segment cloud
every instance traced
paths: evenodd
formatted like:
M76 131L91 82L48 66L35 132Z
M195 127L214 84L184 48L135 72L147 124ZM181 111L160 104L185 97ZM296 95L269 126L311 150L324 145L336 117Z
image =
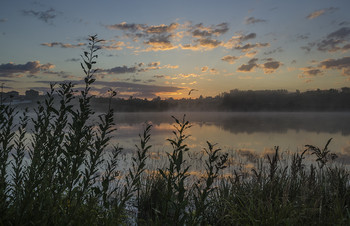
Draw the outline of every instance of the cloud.
M125 43L121 41L109 40L108 41L104 41L102 46L101 44L101 48L103 49L112 50L122 50L122 47L125 46Z
M220 45L221 43L222 42L217 40L206 38L202 39L199 39L198 42L200 45L201 46L205 48L210 48L208 49L214 48Z
M254 51L256 50L250 52L246 52L245 57L251 58L255 56L258 52L259 51Z
M221 60L229 63L230 64L234 64L240 57L228 55L223 57L222 56Z
M146 72L150 70L157 70L165 68L170 69L175 69L179 67L176 65L165 65L161 66L160 63L161 62L151 62L147 64L147 65L143 63L139 63L129 67L125 65L112 68L108 69L100 69L97 71L101 73L114 74L122 74L131 73Z
M256 33L250 33L246 35L243 35L239 36L238 41L239 39L239 42L247 41L247 40L256 38Z
M151 85L132 83L128 82L110 81L95 81L92 86L93 90L100 91L100 93L104 93L108 91L106 90L112 89L117 90L118 93L132 93L133 96L138 97L154 97L158 96L159 93L172 93L177 92L183 90L183 88L179 87L171 86L167 86ZM67 80L62 82L72 82L72 83L77 85L82 86L85 84L83 79L78 81L76 80L73 81ZM49 84L53 82L49 81L36 81L38 83L40 83ZM99 88L96 86L99 86L103 88Z
M263 69L265 74L274 73L282 64L281 62L273 60L274 59L269 59L269 61L263 64L262 63L262 67Z
M324 14L325 12L325 10L317 10L319 11L315 11L309 14L306 18L309 19L313 19L318 17Z
M213 68L212 68L209 70L211 74L218 74L219 72L217 69Z
M329 8L323 9L315 11L311 13L307 16L305 17L308 19L314 19L320 16L325 14L326 13L331 13L337 10L337 8L331 7Z
M147 26L144 24L133 24L135 23L129 24L125 22L121 22L123 23L111 25L107 25L106 28L113 30L120 30L133 32L140 31L144 30Z
M7 22L7 18L1 18L0 20L0 24L1 23Z
M232 36L232 38L222 45L226 48L229 49L231 49L237 46L242 44L242 42L252 39L256 38L256 33L251 33L247 34L239 34L235 36Z
M41 11L27 10L22 10L22 12L24 15L33 16L42 21L46 23L51 23L52 20L56 17L58 13L55 9L51 8L45 11Z
M258 67L258 64L255 63L259 60L256 58L251 58L253 59L249 60L247 64L244 64L240 66L237 70L237 72L250 72L254 71L254 68Z
M133 23L129 24L125 22L118 24L104 26L107 28L113 30L121 30L131 32L142 32L151 34L155 34L170 33L177 29L179 25L178 23L172 23L169 25L162 24L160 25L151 25L151 26L144 24L137 24ZM139 33L139 34L140 37L145 34Z
M160 64L160 62L151 62L150 64L149 62L147 66L150 67L158 67Z
M262 19L258 19L254 17L250 17L245 19L245 24L252 24L266 22L266 20Z
M3 77L16 77L20 76L20 74L30 73L31 74L37 74L42 71L47 71L54 68L56 66L50 63L44 64L40 64L40 62L38 61L31 61L24 64L15 64L11 62L12 63L2 64L0 66L0 76Z
M214 36L219 36L226 33L229 29L228 27L228 23L221 23L216 25L210 26L205 26L201 23L189 27L191 28L189 30L189 31L192 35L192 37L201 38L206 38Z
M283 52L283 49L280 47L277 48L267 52L264 52L264 55L270 55L276 53L277 52L281 53L279 52Z
M350 76L350 57L342 57L344 58L336 59L327 59L321 62L320 62L319 66L324 69L342 70L342 74L345 76Z
M154 97L158 96L159 93L172 93L177 92L183 89L183 88L171 86L164 86L152 85L140 84L125 82L107 82L97 81L93 84L97 85L101 85L105 87L102 88L106 90L112 88L118 91L118 93L132 93L133 96L138 97Z
M150 26L145 27L145 32L153 34L155 34L170 33L177 29L179 25L178 23L172 23L169 25L165 25L165 24Z
M162 68L175 69L179 68L179 65L172 65L168 64L161 67Z
M163 51L170 50L178 48L178 47L173 45L170 40L170 38L173 36L169 35L165 36L166 35L162 35L158 36L152 36L149 40L144 42L144 44L150 46L145 50L142 51Z
M318 76L324 74L325 70L337 70L341 71L342 75L345 76L350 76L350 57L342 57L344 58L334 59L328 59L324 60L317 64L317 66L312 66L301 68L298 69L303 71L302 74L297 75L300 78L310 78Z
M301 68L299 69L303 71L301 75L300 73L298 76L300 78L310 78L318 76L323 74L323 73L319 68L315 67L303 67L305 68Z
M343 39L347 38L350 34L350 28L348 27L343 27L339 29L338 30L331 33L326 37L329 38L334 38L343 40Z
M185 78L194 77L192 78L200 77L200 75L194 73L184 74L182 73L178 75L180 77Z
M191 50L195 51L204 50L210 50L218 47L221 46L222 42L218 40L209 38L201 38L201 39L194 40L196 44L192 45L191 44L187 44L181 45L180 43L180 47L185 50Z
M239 50L242 52L247 52L253 50L255 48L260 48L270 46L270 44L268 43L259 43L251 44L249 43L243 46L239 45L233 48Z
M117 74L134 73L138 72L141 70L136 66L129 67L125 65L123 66L118 66L113 68L107 69L101 69L97 72L104 72L112 74Z
M67 48L76 48L87 45L85 43L71 44L64 43L58 42L52 42L50 43L43 43L39 45L50 47L54 47L58 46L56 47Z
M205 66L201 68L201 72L207 72L209 68L208 66Z
M350 28L348 27L343 27L331 33L324 39L318 43L317 44L318 50L321 51L335 52L338 51L346 51L350 48L348 43L350 35ZM341 44L345 44L342 47Z
M189 23L182 25L178 23L172 23L168 25L164 24L157 25L137 24L129 24L123 21L123 23L105 26L107 29L120 30L124 32L124 37L130 38L135 42L141 41L145 45L145 49L139 49L135 52L164 51L180 48L190 50L209 50L222 45L222 41L218 40L214 38L226 33L229 30L228 23L222 23L210 26L206 26L201 23L193 25ZM190 38L195 38L188 44L180 44L180 41L186 36ZM250 34L247 38L251 38L255 34Z

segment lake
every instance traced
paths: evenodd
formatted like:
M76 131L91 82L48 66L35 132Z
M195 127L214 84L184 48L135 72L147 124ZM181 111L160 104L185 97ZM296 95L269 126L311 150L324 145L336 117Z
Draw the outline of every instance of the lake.
M282 113L260 112L256 113L216 112L188 112L185 117L193 126L185 133L191 136L186 140L192 154L200 153L206 145L206 141L213 143L217 143L217 147L228 153L238 150L251 153L262 156L273 151L274 146L278 146L282 152L295 152L304 150L304 145L309 144L323 148L329 139L334 138L328 147L339 156L338 162L350 163L350 113L317 113L313 112L301 113ZM165 139L174 137L173 132L172 134L174 121L172 115L181 120L184 113L176 112L140 112L136 113L115 113L115 120L117 129L111 143L118 144L124 148L124 153L136 150L135 145L139 143L139 138L138 134L143 132L144 122L149 122L153 125L151 133L152 155L156 153L162 156L171 151L170 143Z

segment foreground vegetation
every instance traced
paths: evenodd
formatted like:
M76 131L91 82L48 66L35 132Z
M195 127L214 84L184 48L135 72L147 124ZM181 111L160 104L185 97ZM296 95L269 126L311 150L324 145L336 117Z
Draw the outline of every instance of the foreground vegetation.
M86 76L84 89L77 96L71 83L62 84L56 89L52 86L44 101L39 103L35 110L35 117L29 118L27 110L20 114L10 105L0 105L0 225L7 225L193 225L326 225L333 224L344 225L350 223L349 205L350 201L349 173L345 167L331 164L336 156L328 150L329 140L323 149L308 145L302 153L295 153L289 158L283 158L276 146L274 154L263 158L253 158L254 167L250 169L244 167L230 168L230 156L208 141L205 150L203 174L196 176L190 175L191 164L188 160L189 149L186 143L188 130L191 126L184 116L181 120L174 118L174 127L173 138L168 139L172 151L168 153L163 167L151 172L149 164L151 131L152 125L146 124L135 153L127 170L121 170L121 147L109 145L111 134L115 129L113 121L113 109L109 106L106 113L98 116L99 121L95 123L92 119L90 88L94 81L94 66L99 40L94 35L90 39L90 50L84 53L82 67ZM315 156L314 162L305 162L305 156ZM110 100L117 92L110 91ZM77 98L79 106L72 105ZM15 118L19 118L18 124Z

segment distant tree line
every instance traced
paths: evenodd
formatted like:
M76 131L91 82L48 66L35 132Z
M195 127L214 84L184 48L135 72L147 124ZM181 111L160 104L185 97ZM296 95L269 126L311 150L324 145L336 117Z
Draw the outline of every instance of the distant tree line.
M176 99L170 98L162 100L159 96L151 100L135 98L131 97L127 99L118 98L112 99L112 105L115 111L125 112L144 111L350 111L350 88L345 87L338 90L334 89L324 90L317 89L317 90L301 92L297 90L294 92L289 92L286 90L264 90L254 91L252 90L244 91L236 89L229 92L225 92L215 97L200 97L195 99L189 98ZM107 98L98 97L93 99L93 104L97 110L103 110L109 101Z

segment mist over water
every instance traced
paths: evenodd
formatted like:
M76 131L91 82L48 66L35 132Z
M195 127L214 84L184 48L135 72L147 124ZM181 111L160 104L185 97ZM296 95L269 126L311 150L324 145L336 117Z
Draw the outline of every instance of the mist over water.
M127 112L121 113L119 112L114 114L114 120L117 130L112 134L111 145L115 145L119 144L124 149L124 153L133 153L136 149L134 144L139 144L139 134L143 133L144 123L148 122L153 125L151 132L151 138L150 142L152 146L151 151L163 155L167 152L171 152L171 147L167 139L174 137L173 130L174 119L170 116L176 116L180 121L185 113L186 118L193 126L185 133L190 136L186 141L192 153L199 153L207 146L206 141L214 143L225 152L231 152L238 150L255 153L261 156L271 152L274 146L279 146L281 151L288 151L292 153L304 150L304 145L309 144L323 148L327 141L332 137L333 139L329 146L330 150L338 154L340 162L350 163L350 113L343 112L339 113L335 112L321 113L317 112L295 113L267 112L250 112L246 113L240 112L190 112L184 113L180 112ZM97 123L100 112L96 112L92 123ZM35 113L30 111L29 116L35 118ZM33 129L31 123L29 123L28 132Z
M193 125L186 133L191 136L186 140L192 152L200 152L206 145L206 140L216 144L225 151L243 150L256 153L262 155L271 151L275 146L279 146L281 151L287 151L294 152L304 150L304 145L309 144L323 148L329 138L334 138L328 148L339 155L341 161L347 161L350 154L350 113L315 113L311 112L305 113L252 113L190 112L186 114L186 118ZM142 132L144 122L150 122L153 126L152 131L151 142L154 151L162 152L171 150L169 143L165 139L173 137L172 131L173 129L172 125L174 121L171 117L172 115L182 120L183 113L175 112L154 112L140 113L115 113L115 119L117 130L112 141L118 143L128 151L134 150L134 146L139 140L138 134Z

